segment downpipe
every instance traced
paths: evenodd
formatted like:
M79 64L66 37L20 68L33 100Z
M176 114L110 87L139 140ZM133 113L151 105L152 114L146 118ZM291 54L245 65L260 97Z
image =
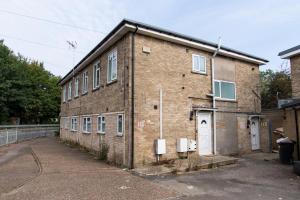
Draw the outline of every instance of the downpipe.
M221 47L221 37L219 37L218 46L211 59L212 71L211 77L212 83L212 94L213 118L213 151L214 155L218 154L217 153L216 136L216 109L215 92L215 83L214 85L215 77L215 65L214 60L217 55L218 54Z

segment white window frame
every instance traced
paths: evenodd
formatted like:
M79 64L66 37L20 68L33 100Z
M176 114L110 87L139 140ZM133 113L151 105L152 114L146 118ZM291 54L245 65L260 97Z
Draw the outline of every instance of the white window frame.
M101 115L99 115L97 119L98 119L97 124L97 132L101 134L105 134L106 122L105 116ZM105 127L103 131L103 125L104 123L104 127ZM100 120L100 124L99 122Z
M67 89L65 84L63 87L63 102L66 102L67 94Z
M68 85L68 100L71 100L72 98L72 81L70 81Z
M96 62L93 66L93 89L96 89L100 87L100 61ZM97 74L99 74L99 77L97 77Z
M117 136L123 136L124 130L124 114L118 114L117 117ZM120 115L122 118L122 130L123 131L119 132L119 119Z
M72 118L71 116L71 127L70 125L71 129L70 127L71 131L75 131L74 132L78 130L78 117L77 116L73 116Z
M83 72L82 77L82 94L84 94L88 93L88 71L87 70Z
M84 116L82 119L82 132L88 134L92 132L92 117L90 116ZM89 119L90 127L91 127L89 131L88 128L88 120L86 119ZM85 126L85 120L87 124Z
M236 101L237 97L236 88L236 83L231 81L218 80L214 80L214 82L218 82L219 84L220 96L220 97L215 96L216 99L230 101ZM220 85L222 82L225 83L230 83L234 85L234 91L235 97L234 99L228 98L223 98L222 96L222 92L221 85Z
M107 66L107 83L110 83L116 80L117 80L118 73L117 75L118 67L117 51L117 49L112 50L108 55ZM113 73L112 74L113 70L113 66L114 67L112 63L112 67L111 70L109 70L110 66L109 67L110 60L111 58L114 62L115 60L115 71L116 75L115 78L112 77ZM111 74L109 73L110 71L111 73Z
M79 77L78 75L75 79L74 86L74 97L78 97L79 95Z
M196 73L202 74L206 74L206 70L207 72L206 67L206 57L201 55L196 54L192 54L192 71ZM195 57L199 58L203 58L204 60L204 71L201 71L200 67L199 70L195 69L195 65L194 60Z

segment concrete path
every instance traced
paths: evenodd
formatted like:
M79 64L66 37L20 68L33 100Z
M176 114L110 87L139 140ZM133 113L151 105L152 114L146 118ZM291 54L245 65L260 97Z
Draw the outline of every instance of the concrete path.
M108 165L95 159L89 154L67 146L58 142L57 140L48 138L41 138L35 140L0 148L0 186L0 199L26 200L25 199L35 200L49 199L53 200L58 199L124 199L128 200L139 199L165 199L176 198L179 194L170 189L164 188L158 184L134 175L121 169L114 167Z

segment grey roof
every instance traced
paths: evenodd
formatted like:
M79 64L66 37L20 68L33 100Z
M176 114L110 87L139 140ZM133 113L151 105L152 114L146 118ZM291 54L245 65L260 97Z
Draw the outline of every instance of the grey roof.
M144 28L150 30L152 30L169 35L185 39L191 41L204 44L210 46L217 48L218 44L217 43L213 43L208 41L196 38L186 35L175 32L162 28L150 25L132 20L127 19L123 19L109 34L86 55L83 59L79 61L73 69L60 80L58 84L60 83L74 70L92 54L103 44L116 32L123 26L123 25L128 24L138 27ZM268 60L240 51L228 47L222 46L221 45L221 49L225 50L245 56L251 58L259 60L263 62L268 62Z
M300 45L298 45L296 46L291 48L283 51L278 54L278 56L281 56L292 52L300 49Z

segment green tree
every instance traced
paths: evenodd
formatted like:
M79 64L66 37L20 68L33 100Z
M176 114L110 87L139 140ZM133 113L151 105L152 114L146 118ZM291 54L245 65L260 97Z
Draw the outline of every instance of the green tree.
M269 69L260 73L261 81L261 94L262 108L266 108L267 109L272 108L276 108L277 106L277 98L280 99L286 99L291 98L292 91L290 74L288 70L282 70L278 72L274 72L274 71Z
M0 124L8 123L11 117L18 117L21 119L21 123L48 123L51 118L57 118L59 112L60 96L60 88L57 84L60 78L52 74L43 68L43 63L35 61L32 61L20 55L15 55L8 47L4 45L3 41L0 41Z

